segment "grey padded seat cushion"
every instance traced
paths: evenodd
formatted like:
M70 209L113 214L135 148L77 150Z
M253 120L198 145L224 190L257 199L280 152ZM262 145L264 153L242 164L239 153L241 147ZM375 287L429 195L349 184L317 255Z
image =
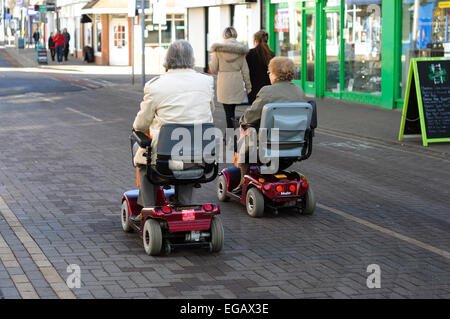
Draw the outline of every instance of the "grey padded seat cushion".
M215 141L215 136L211 135L209 140L203 138L205 131L214 127L213 123L192 124L176 123L169 123L163 125L160 130L158 139L157 154L165 156L172 156L172 150L176 145L180 143L185 136L182 137L177 134L172 134L178 132L174 130L181 129L185 132L189 131L191 139L187 145L190 146L190 150L180 149L179 155L183 157L182 150L187 155L190 151L191 157L184 162L191 162L197 159L195 156L200 154L200 161L203 155L208 158L208 154L202 154L206 146ZM204 169L196 167L183 170L172 170L173 176L177 179L198 179L202 177L204 173ZM197 137L196 134L202 134L201 143L195 143L194 138Z
M262 113L260 127L269 129L269 133L267 142L277 144L279 148L279 157L297 157L301 156L305 135L305 131L310 127L312 115L312 106L308 103L271 103L264 106ZM271 137L270 130L273 128L277 128L279 133L279 139L278 143ZM266 147L263 146L266 158L275 156L270 146Z
M205 170L196 168L197 169L190 169L179 171L173 170L172 172L175 178L178 179L198 179L202 177L204 173L204 171Z

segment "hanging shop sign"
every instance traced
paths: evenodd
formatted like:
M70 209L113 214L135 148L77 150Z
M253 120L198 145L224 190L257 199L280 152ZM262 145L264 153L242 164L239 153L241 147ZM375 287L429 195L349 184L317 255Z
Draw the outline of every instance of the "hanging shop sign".
M424 146L428 146L428 143L435 142L450 142L450 59L446 58L416 58L411 59L408 77L399 136L400 142L404 135L421 134Z

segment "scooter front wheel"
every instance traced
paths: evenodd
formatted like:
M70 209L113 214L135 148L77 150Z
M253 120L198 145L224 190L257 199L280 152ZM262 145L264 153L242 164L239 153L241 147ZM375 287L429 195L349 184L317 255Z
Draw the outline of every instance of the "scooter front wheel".
M158 221L154 219L150 218L145 222L142 236L143 240L144 249L147 255L155 256L161 254L162 244L162 234L161 227Z
M226 179L224 175L220 175L222 176L219 176L217 184L217 194L219 201L224 202L229 200L228 196L226 195L227 191L227 186Z
M126 200L123 200L121 210L121 219L122 227L125 232L132 232L133 230L131 226L130 225L130 215L128 207L128 204Z

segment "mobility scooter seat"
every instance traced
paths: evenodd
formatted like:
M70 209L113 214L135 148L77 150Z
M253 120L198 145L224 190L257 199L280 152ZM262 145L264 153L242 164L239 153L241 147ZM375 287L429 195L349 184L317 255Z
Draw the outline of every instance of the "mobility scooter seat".
M264 106L261 115L260 129L267 129L267 141L265 142L260 140L259 147L262 147L266 158L276 157L283 158L295 158L300 159L304 152L305 144L307 144L308 133L311 129L311 125L313 114L313 106L309 103L271 103ZM271 133L270 129L278 129L278 140L275 140ZM277 151L273 151L273 146L276 146Z
M152 183L156 184L167 185L195 183L207 183L214 179L218 171L218 166L215 162L215 137L213 133L214 123L201 123L197 124L187 123L166 123L160 129L156 153L156 161L155 165L151 165L147 164L147 175ZM134 141L141 145L147 145L147 162L151 163L151 154L150 139L141 133L137 137L137 132L133 132ZM134 144L132 150L134 155L136 148ZM211 176L205 177L212 172L214 172ZM209 129L212 134L207 134Z

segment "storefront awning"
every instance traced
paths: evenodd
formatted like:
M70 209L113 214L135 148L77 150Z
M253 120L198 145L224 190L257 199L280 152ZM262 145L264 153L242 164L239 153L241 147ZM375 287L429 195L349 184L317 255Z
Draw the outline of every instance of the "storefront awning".
M91 23L92 21L92 20L88 15L84 14L82 14L80 21L80 23Z
M128 14L128 0L95 0L91 1L84 6L81 11L82 14Z

